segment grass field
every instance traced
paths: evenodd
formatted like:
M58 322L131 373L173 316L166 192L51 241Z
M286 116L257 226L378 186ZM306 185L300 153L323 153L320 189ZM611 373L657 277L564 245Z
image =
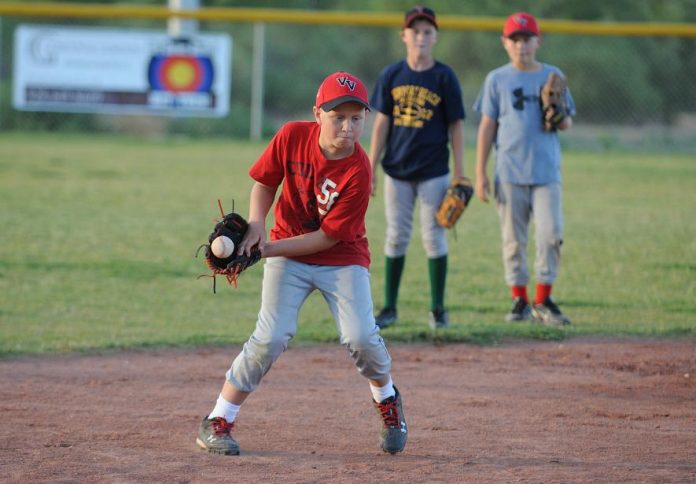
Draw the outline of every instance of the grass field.
M208 272L201 259L193 257L198 246L204 242L218 213L217 198L225 208L247 213L250 182L246 172L264 146L245 142L172 140L158 142L114 137L21 134L2 134L0 142L0 355L173 345L243 343L253 329L259 304L262 269L259 265L244 273L236 290L219 278L217 295L212 293L212 280L196 276ZM503 279L497 216L493 205L474 201L457 227L457 238L450 238L450 268L447 297L453 327L434 336L427 326L429 295L426 263L417 235L411 243L400 296L400 323L382 333L388 341L444 340L490 344L512 338L559 339L577 335L693 336L696 332L696 167L692 156L572 152L564 155L566 232L561 271L553 294L574 322L569 328L554 328L502 322L510 300ZM314 294L302 310L297 341L336 341L335 328L321 296ZM377 308L382 302L384 214L380 195L373 200L368 213L368 230L373 258L373 294ZM467 153L467 173L473 173L473 154Z

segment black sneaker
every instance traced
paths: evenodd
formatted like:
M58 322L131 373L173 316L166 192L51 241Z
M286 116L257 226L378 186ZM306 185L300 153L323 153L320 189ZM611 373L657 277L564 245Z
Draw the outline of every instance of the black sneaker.
M429 323L430 327L434 330L446 328L449 326L448 313L444 310L438 310L429 312Z
M388 327L392 325L397 322L397 313L396 309L392 308L383 308L380 312L375 318L375 322L377 326L381 329Z
M532 315L535 321L546 324L559 325L570 325L570 319L561 312L558 306L554 303L550 297L547 297L543 303L535 304L532 309Z
M513 301L513 305L511 309L507 314L505 318L508 322L519 321L526 321L531 319L531 315L532 311L530 304L521 297L516 297Z
M382 421L382 426L380 434L380 444L383 451L393 454L403 451L406 444L408 433L407 427L402 408L402 400L399 391L394 387L396 395L378 403L373 401L373 403Z
M228 423L223 417L216 417L212 419L205 417L200 425L196 441L197 445L211 453L229 455L240 455L239 443L231 437L231 431L234 426L234 422Z

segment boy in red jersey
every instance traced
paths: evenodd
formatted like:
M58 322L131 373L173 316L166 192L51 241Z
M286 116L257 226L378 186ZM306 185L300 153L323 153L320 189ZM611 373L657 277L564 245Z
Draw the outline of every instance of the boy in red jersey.
M328 75L319 88L313 110L315 120L289 122L281 128L249 172L255 183L251 190L248 232L238 248L239 253L248 253L256 245L265 259L261 306L255 330L226 374L226 379L213 411L202 420L196 444L210 452L231 455L240 454L239 445L230 433L241 405L256 388L273 363L285 350L297 330L298 314L303 303L314 289L321 291L334 317L341 342L347 349L362 376L368 379L374 404L381 418L381 448L393 454L403 450L408 438L400 394L393 385L390 374L391 359L374 319L369 270L370 256L366 237L365 217L371 190L371 167L367 155L359 143L369 105L367 89L359 79L345 71ZM274 210L275 224L267 241L265 222L281 183L282 190Z

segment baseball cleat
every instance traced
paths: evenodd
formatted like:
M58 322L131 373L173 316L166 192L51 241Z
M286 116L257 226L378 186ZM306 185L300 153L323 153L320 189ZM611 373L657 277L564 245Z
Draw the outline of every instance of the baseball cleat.
M510 311L506 316L505 320L511 322L518 321L527 321L531 319L532 309L529 303L520 297L516 297L513 301L513 305Z
M397 313L396 309L388 308L383 308L380 312L375 318L375 322L377 326L381 329L388 327L392 325L397 322Z
M448 312L444 310L438 310L429 312L429 324L430 328L434 330L447 328L449 325Z
M394 386L395 396L388 398L380 403L372 401L382 421L382 427L380 433L380 445L384 452L395 454L402 451L405 447L408 434L407 426L403 412L402 405L402 400L398 389Z
M201 423L196 441L197 445L203 449L211 453L229 455L240 455L240 448L238 443L231 435L231 431L234 427L234 422L228 423L223 417L216 417L212 419L205 417Z
M561 312L558 306L554 303L550 297L547 297L543 303L535 304L532 309L532 316L534 321L545 324L558 325L570 325L570 319Z

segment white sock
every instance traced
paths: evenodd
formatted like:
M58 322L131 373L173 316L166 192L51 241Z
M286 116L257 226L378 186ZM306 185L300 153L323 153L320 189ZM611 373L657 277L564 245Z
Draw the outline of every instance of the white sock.
M216 404L212 412L209 414L208 419L211 419L217 417L222 417L229 423L234 422L239 411L241 406L233 404L229 402L223 398L222 394L220 394L216 402Z
M390 376L388 383L381 387L377 387L370 384L370 389L372 393L374 401L380 403L390 397L395 396L395 391L391 377Z

